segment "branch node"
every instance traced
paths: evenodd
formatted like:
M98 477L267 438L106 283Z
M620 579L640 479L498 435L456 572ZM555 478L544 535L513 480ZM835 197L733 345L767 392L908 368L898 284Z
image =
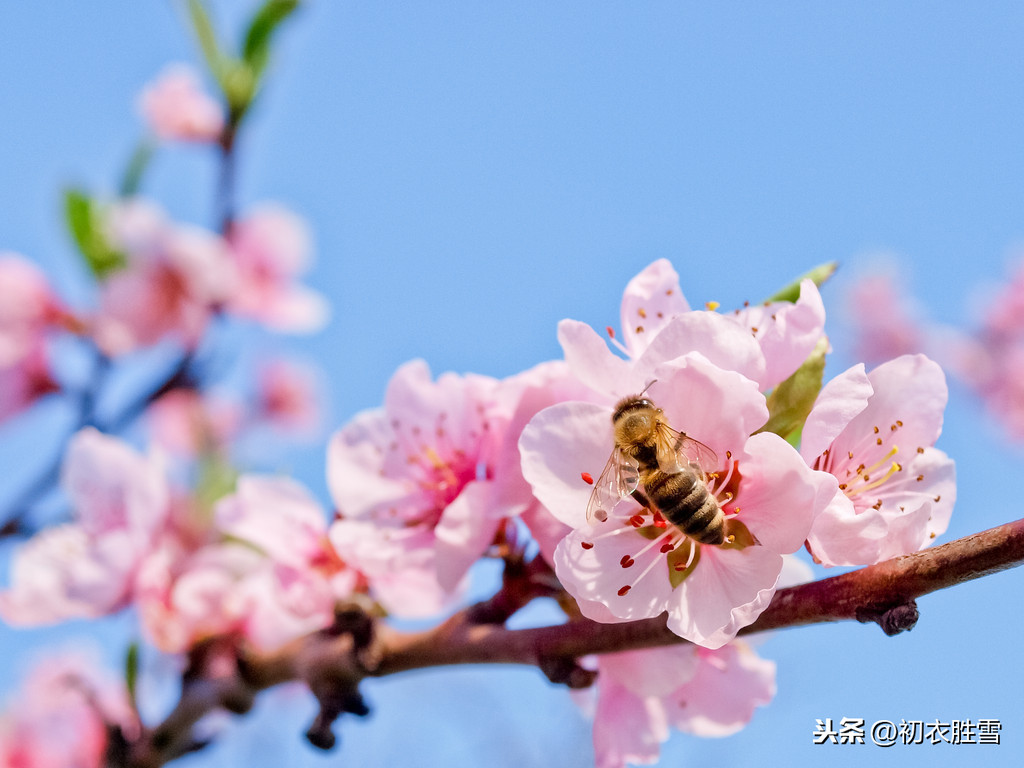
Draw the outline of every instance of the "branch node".
M880 626L887 636L893 636L905 631L909 631L914 628L919 617L919 612L915 600L911 598L903 602L883 608L876 606L866 606L858 608L855 613L855 618L862 623L876 623Z
M538 659L538 666L548 679L553 683L567 686L571 689L581 689L589 687L593 684L597 676L597 671L582 668L574 658L563 656L543 656Z

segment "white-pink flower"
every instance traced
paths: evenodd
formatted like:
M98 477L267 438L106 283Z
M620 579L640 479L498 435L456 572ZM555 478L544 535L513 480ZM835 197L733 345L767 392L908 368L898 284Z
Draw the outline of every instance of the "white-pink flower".
M306 223L294 213L278 205L265 204L254 208L245 216L233 222L228 238L239 277L237 287L228 299L227 309L234 314L257 321L276 331L290 333L308 333L321 329L328 321L328 304L322 295L298 283L298 278L308 270L311 258L310 234Z
M213 312L232 294L237 278L224 241L216 235L198 227L172 224L154 204L137 199L114 205L109 212L108 233L112 245L125 255L128 263L104 280L93 333L99 346L109 355L120 355L173 336L187 347L194 347L199 341Z
M224 125L224 113L220 104L203 91L198 73L189 65L177 63L166 66L156 79L145 86L139 98L139 109L150 128L158 137L164 140L215 142L222 133Z
M718 457L717 467L706 467L708 488L734 527L741 525L750 533L722 546L696 544L662 517L627 497L613 509L605 522L585 520L591 488L587 481L599 476L613 448L612 404L562 403L542 411L527 425L520 440L523 472L541 503L572 530L555 552L556 574L587 616L599 621L625 621L656 616L667 610L670 630L705 647L717 648L733 638L739 629L755 620L772 599L785 555L801 547L823 496L822 486L836 481L809 470L794 449L773 433L752 435L767 420L767 407L755 381L711 364L705 356L694 351L656 370L647 394L663 411L668 424L710 447ZM714 337L723 342L730 333L738 338L750 338L737 324Z
M956 497L955 463L933 445L940 435L947 396L945 378L939 365L922 355L906 355L881 365L866 375L862 363L831 380L821 391L802 433L801 453L810 466L837 476L839 489L815 521L807 542L810 550L825 565L869 564L921 549L946 530Z
M10 588L0 595L0 615L11 624L36 625L80 617L98 617L127 606L133 593L134 580L141 563L153 548L155 539L167 523L170 510L169 492L161 466L117 439L88 428L76 434L69 443L61 482L71 501L75 521L41 531L14 554Z

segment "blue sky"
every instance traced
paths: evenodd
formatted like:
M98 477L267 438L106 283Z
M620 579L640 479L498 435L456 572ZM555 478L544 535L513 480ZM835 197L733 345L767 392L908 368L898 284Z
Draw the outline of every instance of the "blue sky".
M692 303L717 300L725 307L763 298L815 263L838 259L842 270L824 292L835 349L830 375L854 362L843 345L842 288L881 252L895 255L933 319L966 323L1024 238L1024 56L1024 7L1011 2L705 3L661 2L319 2L311 2L284 32L271 79L241 145L239 194L243 204L278 199L310 219L319 259L309 281L330 297L335 315L328 330L314 338L273 342L318 360L328 372L331 428L380 401L390 373L407 358L424 357L434 369L505 376L560 354L554 328L563 317L617 326L620 293L630 277L659 256L673 260ZM891 639L874 627L851 624L784 631L766 641L761 651L778 662L778 697L740 736L716 742L675 735L664 750L664 765L754 765L767 753L800 764L1018 764L1023 759L1017 600L1024 573L1013 570L922 599L918 628ZM197 59L178 4L110 0L103 4L11 3L5 8L0 91L0 249L18 250L49 268L68 297L89 298L60 221L59 190L71 182L111 192L142 127L132 105L139 90L168 61ZM531 670L474 668L424 672L368 684L375 717L341 724L341 756L321 757L302 744L310 711L301 692L281 693L285 715L270 702L193 765L285 765L421 763L455 765L592 764L589 728L566 696ZM946 540L1018 518L1014 494L1024 458L964 390L953 385L941 447L958 461L959 499ZM1002 719L1004 745L983 746L812 747L814 719L843 716L895 720ZM182 220L212 223L213 154L185 147L159 154L144 187ZM18 469L53 450L41 427L60 417L50 412L0 429L0 455L7 464L0 499L15 492ZM16 632L0 626L1 683L10 684L34 646L95 631L77 624L71 631ZM326 500L322 443L290 455L285 464ZM250 2L210 0L223 30L236 30ZM100 630L113 660L128 622L120 618Z

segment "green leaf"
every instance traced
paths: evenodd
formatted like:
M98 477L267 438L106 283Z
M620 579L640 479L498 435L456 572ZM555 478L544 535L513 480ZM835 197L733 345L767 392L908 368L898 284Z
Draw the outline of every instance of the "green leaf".
M667 554L668 571L669 579L673 589L679 586L695 569L700 559L700 545L688 538L684 538L682 544ZM689 566L685 564L690 557L690 551L695 548L695 552Z
M769 420L754 433L771 432L787 439L802 430L803 425L822 387L826 353L828 348L828 338L823 336L812 352L796 372L776 387L767 397Z
M95 202L83 191L69 187L64 194L64 205L65 219L69 230L81 255L92 272L97 278L102 279L125 266L126 257L109 243L100 225L98 208Z
M130 159L119 188L119 196L123 198L134 197L138 192L144 174L155 152L155 145L150 141L144 140L138 144Z
M251 66L244 61L232 59L226 63L221 84L231 115L231 121L234 126L238 124L250 105L255 95L257 86L257 78Z
M202 53L210 72L223 88L223 78L225 57L221 50L213 24L202 0L188 0L189 16Z
M226 459L210 452L206 452L201 459L195 493L195 497L201 509L211 509L217 501L235 490L239 473Z
M818 265L789 284L768 299L765 303L779 302L783 301L792 303L796 303L800 294L800 284L805 279L811 279L816 286L820 287L838 270L838 262L833 261Z
M272 37L278 27L299 5L298 0L267 0L255 14L245 36L242 51L242 58L251 67L254 77L258 80L269 59Z
M130 701L134 708L137 701L136 691L139 667L139 645L137 641L133 641L129 646L126 654L125 663L125 676L126 688L128 692Z

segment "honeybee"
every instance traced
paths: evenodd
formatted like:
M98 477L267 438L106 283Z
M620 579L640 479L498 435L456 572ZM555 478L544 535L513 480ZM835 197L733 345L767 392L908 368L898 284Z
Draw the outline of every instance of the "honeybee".
M713 449L669 426L661 409L642 394L625 397L616 406L612 417L615 447L591 494L586 513L588 522L604 521L617 502L629 494L653 512L657 512L691 539L703 544L720 545L727 542L727 520L715 496L709 492L706 481L707 473L718 469L718 461Z

